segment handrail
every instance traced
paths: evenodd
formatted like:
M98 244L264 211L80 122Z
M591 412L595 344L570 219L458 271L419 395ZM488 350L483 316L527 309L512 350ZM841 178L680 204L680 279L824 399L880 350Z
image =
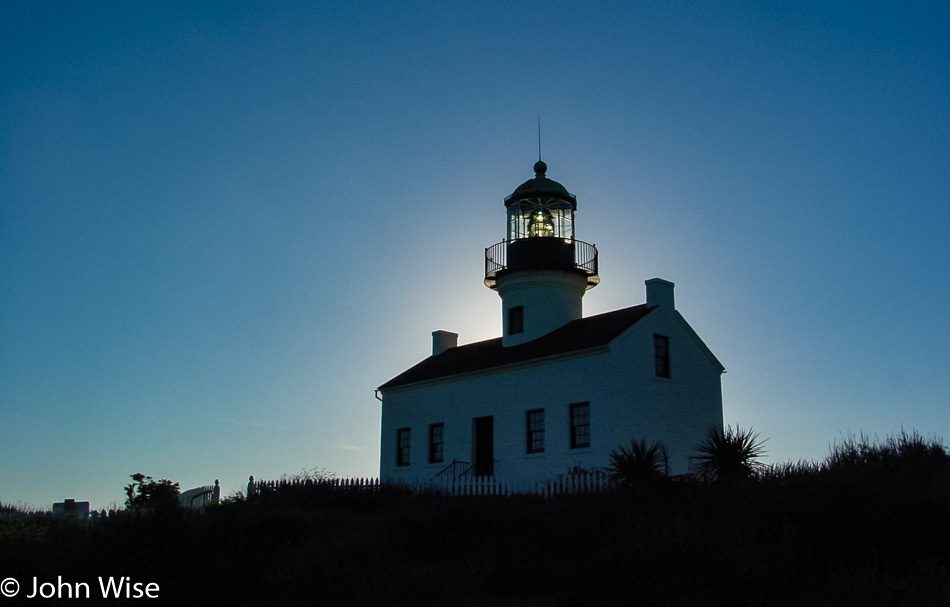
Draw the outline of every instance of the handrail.
M469 462L453 459L452 462L436 474L431 480L435 480L450 470L452 470L452 476L451 478L453 481L467 473L472 467ZM460 473L456 472L456 468L460 465L464 466L469 464L469 467Z
M589 289L599 283L598 270L598 252L596 246L579 240L564 240L573 245L574 258L573 263L574 268L582 271L588 275ZM519 239L515 240L503 240L485 249L485 284L493 289L495 282L498 273L508 269L508 247L513 243L529 239Z

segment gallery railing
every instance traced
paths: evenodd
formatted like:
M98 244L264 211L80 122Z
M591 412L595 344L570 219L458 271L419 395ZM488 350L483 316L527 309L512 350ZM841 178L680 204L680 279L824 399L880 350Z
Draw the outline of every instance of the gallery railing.
M579 240L568 240L553 238L528 238L509 241L505 240L485 249L485 285L494 288L498 273L506 270L529 269L575 269L584 272L588 278L588 289L599 283L598 268L598 254L596 246Z

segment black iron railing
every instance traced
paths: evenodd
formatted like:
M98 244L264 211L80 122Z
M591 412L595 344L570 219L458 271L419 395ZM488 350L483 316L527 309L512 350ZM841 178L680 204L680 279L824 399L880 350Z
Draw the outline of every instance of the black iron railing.
M535 239L521 239L513 241L502 241L485 249L485 284L494 289L497 276L500 272L511 269L538 269L548 267L541 258L539 266L536 259L532 259L530 266L524 264L523 258L517 263L509 264L509 249L514 246L533 243ZM554 260L552 267L560 268L565 267L582 271L588 276L588 289L599 284L598 267L598 252L594 245L578 240L568 240L539 238L535 240L539 245L542 241L557 240L559 245L565 245L573 249L572 260L567 262L566 266Z
M451 463L435 475L432 480L440 479L441 480L449 480L454 482L457 479L464 477L469 474L475 465L465 461L455 460L453 459Z

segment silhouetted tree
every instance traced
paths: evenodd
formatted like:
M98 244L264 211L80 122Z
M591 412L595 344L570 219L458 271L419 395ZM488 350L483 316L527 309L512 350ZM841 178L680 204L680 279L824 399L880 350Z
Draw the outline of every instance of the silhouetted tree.
M748 478L754 475L762 466L758 459L766 453L763 445L765 440L759 440L759 434L750 429L744 430L728 426L723 430L713 427L702 442L694 447L701 454L693 458L698 461L699 474L704 480L722 482Z
M140 511L165 512L176 510L179 506L178 499L180 492L179 483L174 483L167 479L156 480L139 472L130 476L134 481L125 487L126 497L126 507L132 510Z

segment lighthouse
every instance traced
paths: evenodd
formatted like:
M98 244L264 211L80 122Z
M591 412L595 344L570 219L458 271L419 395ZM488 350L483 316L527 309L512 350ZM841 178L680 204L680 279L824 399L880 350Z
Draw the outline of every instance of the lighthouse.
M669 474L689 473L694 449L711 428L722 428L721 364L675 307L674 283L656 277L645 281L645 303L584 317L582 306L584 294L599 283L597 247L575 238L577 198L561 184L547 177L548 166L539 158L532 177L504 198L506 226L503 240L485 249L484 284L499 293L502 313L502 336L471 343L460 343L457 332L434 330L431 355L376 388L380 407L380 475L381 481L471 494L469 483L499 482L508 491L531 492L568 472L599 470L610 464L612 449L633 440L660 441L669 449ZM445 305L457 304L458 298L447 292Z
M506 239L485 249L485 285L498 292L502 302L502 346L509 347L530 342L582 317L582 299L587 290L599 285L598 254L595 246L576 239L575 230L576 197L561 184L546 177L547 165L540 158L534 166L535 177L526 181L504 200L507 217Z

